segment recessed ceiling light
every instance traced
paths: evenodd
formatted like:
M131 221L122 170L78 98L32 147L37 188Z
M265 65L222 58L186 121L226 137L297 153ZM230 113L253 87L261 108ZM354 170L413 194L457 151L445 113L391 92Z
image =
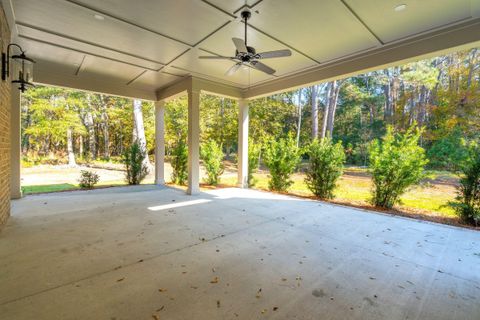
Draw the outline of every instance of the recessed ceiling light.
M406 4L401 4L399 5L398 5L393 9L397 12L399 12L404 10L408 7L407 6Z
M95 14L94 17L95 19L103 21L105 19L104 16L97 14Z

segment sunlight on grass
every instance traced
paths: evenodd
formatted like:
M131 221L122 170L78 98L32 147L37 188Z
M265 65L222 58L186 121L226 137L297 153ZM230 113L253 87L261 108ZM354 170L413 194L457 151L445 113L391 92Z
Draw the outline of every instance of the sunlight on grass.
M455 213L451 208L446 206L448 202L454 200L455 194L455 187L447 185L430 185L423 187L419 186L415 187L406 193L401 197L402 204L395 208L414 212L419 211L427 211L433 214L448 217L454 217ZM349 203L360 205L368 205L371 198L371 193L372 183L370 178L366 173L366 169L360 168L347 168L345 172L349 173L342 176L335 191L335 200L348 204ZM292 175L293 184L287 192L293 195L304 196L313 196L304 181L305 175L300 173ZM268 174L253 174L257 182L253 188L263 190L268 190ZM235 186L236 182L236 177L222 178L222 184L226 186ZM437 173L436 176L445 175L445 173ZM446 175L448 178L453 177L450 175Z

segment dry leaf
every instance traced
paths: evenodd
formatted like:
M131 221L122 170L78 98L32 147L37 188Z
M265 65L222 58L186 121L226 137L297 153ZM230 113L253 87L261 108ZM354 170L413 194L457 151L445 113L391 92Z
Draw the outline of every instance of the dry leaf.
M210 282L210 283L215 284L219 282L219 281L218 277L214 277Z
M119 279L118 278L117 282L120 282L124 280L126 278L124 277Z
M157 290L160 292L166 292L167 290L168 289L161 288Z

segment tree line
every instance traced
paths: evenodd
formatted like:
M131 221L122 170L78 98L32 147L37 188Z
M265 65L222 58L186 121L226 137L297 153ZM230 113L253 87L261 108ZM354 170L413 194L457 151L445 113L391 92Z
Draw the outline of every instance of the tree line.
M330 137L334 142L341 141L345 149L347 163L366 166L368 162L368 147L371 141L383 137L389 125L401 133L414 125L422 129L420 144L425 150L431 167L450 170L455 170L459 159L465 156L465 145L479 138L480 126L479 88L480 78L478 49L472 49L355 76L250 101L250 138L261 145L270 139L294 135L296 146L307 146L314 138ZM22 150L25 161L74 164L78 161L117 160L137 137L149 155L154 154L154 107L152 103L111 96L51 87L38 87L26 92L22 98ZM237 150L237 104L234 100L202 94L201 105L201 139L205 141L214 140L221 146L225 155L232 158ZM186 97L166 103L166 138L167 154L171 153L177 141L186 139L187 121L187 108Z

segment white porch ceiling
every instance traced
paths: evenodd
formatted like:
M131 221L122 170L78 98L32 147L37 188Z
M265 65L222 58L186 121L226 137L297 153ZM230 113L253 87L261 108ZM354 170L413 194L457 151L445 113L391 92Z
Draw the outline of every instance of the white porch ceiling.
M150 99L154 99L156 92L191 75L242 89L268 87L268 83L280 83L284 79L354 56L365 55L409 38L430 34L460 24L479 23L480 0L255 0L246 1L253 14L248 32L249 45L254 46L257 52L288 48L293 52L292 57L264 61L278 71L273 77L252 69L242 70L233 76L224 76L225 71L233 64L228 61L199 60L197 56L211 54L232 55L234 50L231 37L243 37L243 29L239 16L244 0L225 1L219 0L2 0L3 5L15 20L14 39L37 61L36 72L42 82L48 83L52 78L57 85L65 78L65 86ZM407 9L398 13L393 9L399 4L407 4ZM95 19L95 15L103 16L103 20Z

